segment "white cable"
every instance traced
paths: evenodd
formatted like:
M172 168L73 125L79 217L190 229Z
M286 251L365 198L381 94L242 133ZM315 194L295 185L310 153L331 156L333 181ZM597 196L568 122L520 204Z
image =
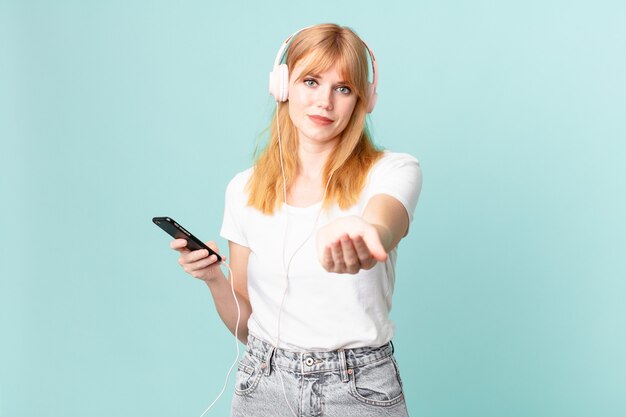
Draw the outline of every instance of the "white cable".
M285 287L282 298L278 316L277 329L277 335L275 345L275 349L279 349L280 339L281 317L289 286L289 271L292 260L313 234L320 218L328 188L334 172L330 175L326 185L322 199L322 205L319 210L310 233L292 254L287 263L285 263L287 232L288 231L289 219L287 207L287 194L286 177L284 168L282 146L280 134L280 127L278 115L278 102L276 102L276 120L278 139L281 171L283 180L283 195L284 199L283 208L286 221L283 242L283 267L285 271ZM234 334L236 349L236 357L228 372L221 391L214 400L199 417L204 417L221 397L225 391L229 379L232 371L239 361L240 351L238 337L239 324L241 316L241 309L234 290L234 275L231 268L226 262L222 261L222 264L228 268L231 281L231 290L237 309L237 320ZM282 387L284 399L287 405L294 417L298 417L288 400L283 378L281 373L277 371Z
M211 409L224 393L229 379L233 369L239 360L240 352L238 337L239 324L241 316L241 311L240 306L235 293L234 286L234 275L229 265L224 261L221 263L226 266L228 269L231 282L231 290L237 309L237 319L234 336L235 340L236 348L236 357L233 363L230 367L223 385L222 389L219 394L214 400L201 415L200 417L204 417L207 412Z
M278 316L277 329L277 336L275 345L275 349L279 349L280 337L281 317L289 286L289 271L292 260L313 234L315 230L323 208L323 204L330 181L332 177L332 173L330 174L322 200L322 206L318 212L312 229L308 236L304 240L296 249L292 254L285 268L285 287L282 298ZM277 371L281 382L284 399L294 417L298 417L292 408L287 398L287 396L283 378L281 373ZM283 263L284 259L286 246L286 234L287 228L286 226L283 244ZM288 216L285 211L286 220L288 225ZM302 372L304 372L303 366L301 366ZM286 208L286 201L285 206Z
M285 264L286 247L289 218L287 206L287 196L286 177L284 169L283 159L282 144L280 134L280 126L278 116L278 102L276 102L276 120L278 139L281 170L283 180L283 186L284 202L283 207L284 215L286 220L285 225L285 230L283 238L283 267L285 271L285 287L282 298L277 320L277 332L275 345L275 349L279 349L280 338L281 318L284 305L289 287L289 271L292 260L304 245L311 237L315 230L323 209L323 205L325 200L330 182L334 173L334 170L329 177L323 193L321 206L316 217L310 233L292 254L287 263ZM298 417L289 402L287 396L283 378L281 373L277 371L282 387L284 399L287 405L294 417Z
M279 112L279 104L277 100L276 105L276 118L277 132L279 148L280 163L282 176L283 180L283 192L284 196L285 214L286 214L287 195L286 184L286 178L283 161L282 143L281 142L280 127L278 114ZM283 264L284 262L284 255L283 257Z
M238 332L241 313L240 306L234 290L234 275L231 268L225 261L221 262L228 268L231 281L231 291L237 307L237 321L234 335L236 347L236 357L228 372L221 391L213 401L199 417L204 417L211 409L221 397L225 391L229 379L233 369L239 360L240 352L238 338ZM286 178L283 162L282 145L280 135L280 127L278 121L278 102L276 102L276 119L278 138L281 170L283 181L284 203L285 217L287 221L284 238L284 242L286 242L286 235L288 228L288 220L286 204L287 203ZM278 349L280 328L280 318L288 288L288 277L286 273L286 285L279 313L277 338L275 347ZM286 403L294 417L298 417L292 408L287 398L283 379L281 373L277 372L280 378L284 396ZM285 263L285 245L283 245L283 267L286 268ZM293 255L289 262L290 264Z
M286 176L284 167L282 145L280 131L280 126L278 114L279 110L279 105L276 101L276 120L281 172L283 180L283 196L284 200L283 207L286 221L285 226L285 231L283 239L283 267L285 271L285 287L282 298L278 316L277 329L277 335L275 345L275 349L279 349L280 339L281 317L289 286L289 271L292 260L313 234L317 225L323 209L323 205L334 170L329 177L322 198L322 202L311 231L308 235L292 254L287 263L285 263L287 234L289 222L287 206L287 191ZM225 391L232 371L239 361L240 351L238 337L239 324L241 316L241 309L234 290L234 275L229 265L224 261L221 263L228 268L231 282L231 290L237 309L237 320L234 334L236 349L236 357L229 369L223 386L219 394L214 400L199 417L204 417L211 409L221 397ZM287 405L294 417L298 417L288 400L283 378L281 373L277 371L282 387L284 399Z
M280 164L283 181L283 206L284 216L286 220L283 241L283 254L282 259L285 272L285 287L278 316L277 331L277 337L275 343L275 349L279 349L280 335L280 324L282 311L289 285L288 278L287 265L285 263L285 248L289 219L287 207L287 196L286 177L284 167L282 147L279 118L279 104L276 100L276 123L279 148ZM288 407L294 417L298 417L288 400L282 375L277 368L275 373L277 373L281 382L284 400ZM272 366L269 363L268 366Z

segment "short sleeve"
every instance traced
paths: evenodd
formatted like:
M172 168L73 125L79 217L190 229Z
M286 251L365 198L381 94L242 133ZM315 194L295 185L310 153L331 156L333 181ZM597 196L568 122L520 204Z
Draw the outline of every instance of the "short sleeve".
M409 218L412 222L414 213L421 190L422 184L422 174L419 161L411 155L404 153L385 152L384 156L375 165L370 172L367 186L367 197L368 199L377 194L385 194L395 198L403 204L407 211Z
M229 183L226 190L223 220L220 234L223 238L243 246L248 246L248 240L244 231L245 227L242 223L246 218L243 212L246 206L246 202L245 188L249 175L247 170L235 176Z

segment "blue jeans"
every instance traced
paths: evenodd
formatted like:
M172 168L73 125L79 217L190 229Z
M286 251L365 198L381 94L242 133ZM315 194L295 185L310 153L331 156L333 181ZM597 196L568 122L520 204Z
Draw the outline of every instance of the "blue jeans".
M235 417L347 417L408 416L401 382L391 343L380 347L349 349L325 352L295 352L275 348L270 344L249 335L247 350L239 364L231 415Z

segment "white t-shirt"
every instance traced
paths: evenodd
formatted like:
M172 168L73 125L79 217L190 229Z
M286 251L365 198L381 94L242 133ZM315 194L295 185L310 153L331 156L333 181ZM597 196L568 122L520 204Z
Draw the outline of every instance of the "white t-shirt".
M245 188L253 168L237 174L227 187L221 237L250 249L248 268L248 289L252 312L248 324L249 333L270 343L276 343L281 303L288 282L288 289L280 317L280 347L292 350L330 350L383 345L393 337L393 324L389 318L395 279L396 248L391 251L386 262L380 262L370 270L362 270L355 275L330 273L324 270L318 260L315 243L317 230L334 219L350 215L361 215L371 197L378 194L391 195L403 204L411 221L421 188L422 178L418 161L410 155L385 151L384 155L373 166L358 202L345 211L336 206L321 211L321 202L308 207L280 207L271 215L266 215L246 204L248 197ZM289 264L288 281L285 277Z

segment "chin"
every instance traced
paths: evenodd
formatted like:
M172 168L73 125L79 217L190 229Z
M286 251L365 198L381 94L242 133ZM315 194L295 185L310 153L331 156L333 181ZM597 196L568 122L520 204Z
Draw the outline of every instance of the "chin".
M308 134L308 136L305 132L305 136L311 140L318 142L326 142L330 141L338 135L333 135L316 133Z

